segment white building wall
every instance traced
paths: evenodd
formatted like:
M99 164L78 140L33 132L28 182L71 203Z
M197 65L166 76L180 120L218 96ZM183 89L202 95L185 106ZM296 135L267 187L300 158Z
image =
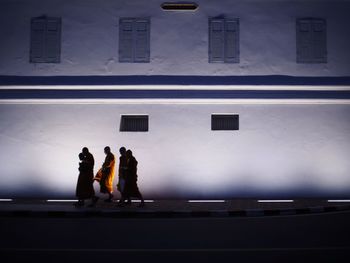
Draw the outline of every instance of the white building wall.
M89 147L96 159L95 171L103 163L103 146L110 145L116 154L120 145L132 149L139 162L139 182L141 191L149 198L210 198L259 197L325 197L348 196L350 189L350 165L348 159L350 151L350 103L338 97L338 101L327 103L315 100L292 103L289 99L269 101L257 98L253 103L243 100L233 100L229 103L224 99L218 102L184 99L181 104L171 99L163 103L114 100L96 102L79 100L67 103L62 100L39 100L33 103L18 98L17 102L0 98L0 197L70 197L74 194L78 171L78 154L83 146ZM256 75L323 76L350 76L350 31L349 0L271 0L267 1L249 0L198 0L199 9L194 12L165 12L159 7L163 1L155 0L76 0L72 1L52 0L0 0L0 75L20 76L163 75L243 76ZM61 64L29 64L30 19L42 15L62 18L62 37ZM151 63L118 63L118 23L120 17L148 17L151 21ZM222 15L240 19L240 64L208 63L208 17ZM314 17L327 19L328 64L296 64L296 35L295 22L298 17ZM146 133L119 133L120 114L150 114L150 131ZM211 113L236 113L240 115L240 131L227 132L210 130ZM173 89L185 89L190 86L172 86ZM13 89L5 83L0 89ZM167 88L159 85L156 89ZM297 91L306 87L298 86ZM332 90L332 85L324 88Z
M78 154L83 146L87 146L96 158L95 173L104 160L103 148L107 145L111 146L113 152L117 154L120 145L132 149L139 163L139 187L147 198L221 198L244 197L334 197L348 194L350 189L350 108L348 104L333 104L273 102L253 104L242 101L228 104L199 103L195 101L152 103L105 101L94 103L64 103L57 101L48 103L44 101L32 104L4 102L0 105L0 196L5 197L31 197L35 196L54 197L70 197L74 195L78 171ZM150 122L149 132L141 133L119 132L120 114L149 114ZM210 131L210 119L212 113L240 113L240 131Z
M162 0L105 0L101 1L89 0L49 0L0 0L0 75L27 75L31 76L62 75L281 75L304 76L350 76L350 33L349 29L350 19L348 12L350 5L349 0L268 0L264 1L242 0L233 1L229 0L198 0L199 9L194 12L165 12L160 7ZM45 15L62 18L62 51L60 64L29 64L30 18ZM118 63L118 22L120 17L149 17L151 21L151 63ZM208 63L208 17L223 15L240 19L240 64ZM327 19L328 49L328 64L296 64L296 38L295 20L299 17L319 17Z

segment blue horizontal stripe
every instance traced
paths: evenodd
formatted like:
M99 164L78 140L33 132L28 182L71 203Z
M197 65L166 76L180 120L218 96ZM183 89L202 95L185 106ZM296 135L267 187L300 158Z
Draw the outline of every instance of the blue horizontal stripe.
M4 86L17 85L26 85L30 86L43 85L350 85L350 76L338 77L298 77L278 75L254 76L158 76L147 76L138 75L134 76L0 76L0 85Z
M0 98L3 99L340 99L338 100L350 99L350 91L342 90L313 91L307 90L300 91L290 90L217 90L54 90L50 89L42 90L25 90L21 89L17 90L5 89L7 90L0 90Z

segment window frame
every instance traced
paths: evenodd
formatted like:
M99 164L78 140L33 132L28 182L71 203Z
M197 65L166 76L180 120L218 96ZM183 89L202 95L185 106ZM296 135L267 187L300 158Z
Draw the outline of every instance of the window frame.
M296 62L299 64L324 64L328 63L328 57L327 20L326 18L310 17L301 17L296 19ZM323 25L323 31L315 31L314 26L318 23ZM323 49L323 56L316 57L316 49ZM309 24L309 31L302 31L302 24ZM315 32L322 32L324 35L318 34L322 37L320 45L317 45L317 42L320 42L320 37L317 37ZM312 55L306 56L304 54L305 49L309 49L308 52ZM303 43L308 42L309 44L308 46Z
M221 63L236 64L240 63L240 18L222 17L209 17L208 24L208 63ZM213 42L213 35L212 31L214 21L219 21L223 23L223 28L222 53L222 59L217 59L213 58L212 54L214 53ZM228 46L227 42L229 38L229 32L234 32L233 43L232 49L233 50L228 50ZM228 30L229 26L228 27L229 23L235 23L235 30ZM228 55L230 51L233 51L234 54L235 55L229 58Z
M61 47L62 43L61 39L62 29L62 17L55 17L42 16L38 17L32 17L30 23L30 48L29 63L53 63L57 64L61 62ZM40 23L43 24L41 40L38 41L38 28L34 28ZM41 49L42 56L40 57L35 56L35 51L39 51L37 50ZM49 56L49 49L53 47L55 56ZM54 22L55 30L50 28ZM48 45L48 43L52 43L52 39L54 44Z
M118 59L119 63L150 63L150 52L151 54L150 47L151 43L150 39L151 29L151 19L148 17L120 17L119 20L119 30L118 53ZM138 37L142 36L142 33L136 33L139 32L143 32L143 30L137 30L137 23L141 22L145 22L146 28L145 32L146 32L143 36L146 40L145 41L145 45L143 46L145 50L144 57L137 57L137 49ZM131 47L131 54L129 59L123 54L127 53L124 46L125 46L124 42L128 41L124 32L127 30L123 30L123 23L132 23L131 30L131 39L129 39Z

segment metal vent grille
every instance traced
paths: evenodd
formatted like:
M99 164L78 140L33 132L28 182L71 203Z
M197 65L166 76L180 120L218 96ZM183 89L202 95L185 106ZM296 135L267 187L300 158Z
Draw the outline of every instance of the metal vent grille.
M221 130L239 130L239 115L235 114L213 114L211 118L211 130L216 130L214 131Z
M147 115L122 115L121 118L120 127L120 131L123 132L148 132L149 128L149 116Z

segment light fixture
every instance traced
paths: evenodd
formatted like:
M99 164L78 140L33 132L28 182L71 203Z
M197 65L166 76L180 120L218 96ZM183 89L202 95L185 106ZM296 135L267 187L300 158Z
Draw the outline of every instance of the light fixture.
M161 5L161 8L165 11L195 11L198 7L199 6L195 3L191 2L166 2Z

